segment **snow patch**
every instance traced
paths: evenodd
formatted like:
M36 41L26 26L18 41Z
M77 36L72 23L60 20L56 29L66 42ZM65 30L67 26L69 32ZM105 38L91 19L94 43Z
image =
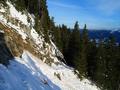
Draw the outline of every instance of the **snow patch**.
M8 4L10 12L10 14L12 17L17 19L21 21L26 25L28 25L27 17L24 13L23 15L22 12L18 12L15 8L11 3L7 1L6 3Z
M2 30L0 30L0 33L4 33L4 31Z

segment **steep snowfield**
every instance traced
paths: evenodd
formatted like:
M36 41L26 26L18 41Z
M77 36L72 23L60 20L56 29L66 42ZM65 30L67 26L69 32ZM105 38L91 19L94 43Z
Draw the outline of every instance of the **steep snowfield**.
M32 58L25 53L24 52L23 57L22 59L18 58L15 59L15 61L11 61L11 64L7 67L9 68L7 68L2 65L0 65L0 90L59 90L59 87L58 87L49 80L41 71L35 64L36 64L32 59ZM47 83L44 82L48 81L47 82ZM47 84L48 83L50 84Z
M22 58L15 58L15 60L11 60L9 65L7 69L4 65L0 65L0 90L98 90L96 86L93 86L89 84L91 83L87 80L80 81L73 72L73 69L68 67L65 65L64 64L56 66L56 65L49 66L29 53L30 52L24 51ZM61 78L61 81L56 75L55 77L55 73L59 73Z

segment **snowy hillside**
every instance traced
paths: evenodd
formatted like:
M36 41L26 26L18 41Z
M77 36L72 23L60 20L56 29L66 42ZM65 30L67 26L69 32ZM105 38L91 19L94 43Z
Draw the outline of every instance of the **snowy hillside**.
M61 65L55 66L57 65L49 66L29 53L30 52L24 51L22 58L16 58L10 62L10 64L7 69L5 66L1 65L0 66L0 90L98 90L96 86L92 86L90 82L87 80L80 81L76 76L77 75L74 75L72 67L71 69L65 65ZM59 78L54 74L59 74L60 76L60 78Z
M61 59L65 60L62 54L57 48L54 43L50 40L50 43L46 43L43 37L43 34L39 35L38 34L33 27L34 27L34 15L29 14L28 12L22 13L17 11L13 5L9 2L7 2L8 7L3 7L2 3L0 6L0 25L5 28L0 28L3 33L4 31L5 35L5 39L7 43L8 41L8 46L11 51L14 49L21 53L19 55L15 55L13 60L10 60L10 64L6 68L4 65L0 64L0 90L97 90L99 89L88 80L86 79L80 81L74 73L74 69L69 67L59 60L57 59L58 55ZM18 38L22 41L18 41L16 39L17 33L19 37ZM31 19L29 23L27 19ZM21 44L21 47L17 46ZM16 41L13 40L15 39Z

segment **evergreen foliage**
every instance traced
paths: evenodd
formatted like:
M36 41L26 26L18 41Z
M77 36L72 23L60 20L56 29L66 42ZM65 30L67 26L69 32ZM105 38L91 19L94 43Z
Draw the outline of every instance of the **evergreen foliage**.
M63 54L68 65L73 67L80 73L77 73L80 78L86 77L88 78L98 85L101 89L102 90L119 90L120 88L120 74L119 70L120 66L120 45L117 45L115 41L115 39L112 35L107 39L102 40L102 39L98 42L97 43L95 39L90 40L88 36L88 34L87 25L85 25L83 29L81 34L80 34L78 22L76 22L73 30L69 29L62 28L62 26L57 27L57 29L54 29L54 32L56 31L56 35L55 33L52 35L55 37L54 39L56 42L56 45L60 47L63 52ZM61 38L57 38L58 34L58 30L61 36L58 36ZM62 42L60 43L56 41L58 41ZM66 32L68 33L65 33Z
M54 36L53 40L62 52L68 65L73 67L80 73L77 73L80 78L86 77L93 81L95 83L102 89L100 90L119 90L120 88L120 74L119 70L120 66L120 45L117 45L115 41L115 39L112 35L107 39L102 40L102 39L98 42L97 43L95 39L89 40L87 26L86 23L80 35L80 31L78 23L78 22L76 22L73 30L67 28L66 29L64 25L60 26L58 26L55 28L56 27L53 23L54 28L53 31L54 32L53 35Z
M81 41L81 46L80 59L79 64L80 62L80 68L79 66L80 70L79 71L81 75L85 77L87 74L87 56L88 52L87 54L88 48L88 41L89 43L88 38L88 32L86 24L85 25L83 29L82 35L80 36L82 36Z
M68 49L66 56L67 63L70 65L75 67L76 66L77 67L78 65L76 64L80 64L75 62L79 61L80 51L80 34L78 22L76 22L74 26L74 28L70 36L69 42ZM79 68L77 68L77 69L78 69Z

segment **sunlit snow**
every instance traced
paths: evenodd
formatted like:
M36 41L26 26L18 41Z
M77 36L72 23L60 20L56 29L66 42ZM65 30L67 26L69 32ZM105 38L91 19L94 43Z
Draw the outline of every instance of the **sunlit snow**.
M22 58L15 58L15 60L11 60L9 65L7 69L4 65L0 65L0 90L98 90L96 86L93 86L89 84L91 83L87 80L86 79L82 81L79 80L76 75L74 75L73 69L68 68L66 65L62 65L58 66L54 65L53 66L49 66L29 53L30 52L24 51ZM61 78L61 80L57 79L59 78L55 76L54 73L59 73Z

